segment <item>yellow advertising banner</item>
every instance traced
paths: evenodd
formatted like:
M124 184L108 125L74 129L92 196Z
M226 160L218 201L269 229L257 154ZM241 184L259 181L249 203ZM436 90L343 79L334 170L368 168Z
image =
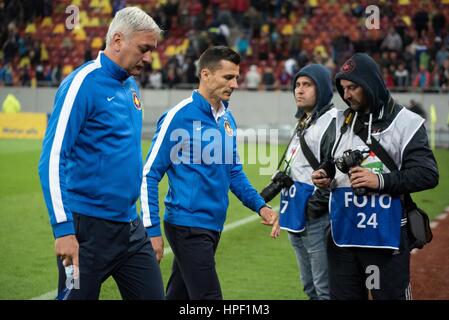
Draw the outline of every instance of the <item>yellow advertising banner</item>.
M44 113L30 113L26 112L12 113L4 113L0 112L0 139L43 139L45 132L47 124L47 115Z

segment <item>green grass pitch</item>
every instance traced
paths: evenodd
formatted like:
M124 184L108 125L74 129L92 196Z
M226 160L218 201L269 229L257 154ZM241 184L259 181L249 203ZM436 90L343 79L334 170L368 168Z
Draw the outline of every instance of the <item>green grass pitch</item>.
M0 140L0 299L28 299L42 295L56 289L57 283L56 259L54 255L54 241L51 231L37 173L37 168L42 142L34 140ZM260 224L258 219L222 234L216 257L217 268L225 299L287 299L306 299L299 278L295 257L286 233L282 232L281 237L275 240L269 237L269 228ZM433 217L440 213L448 204L449 174L448 170L449 150L435 150L440 172L440 183L437 188L414 195L414 199ZM227 223L231 223L254 214L231 195ZM259 176L259 165L245 165L245 170L250 180L258 190L269 182L270 176ZM103 285L100 299L121 299L113 279L109 279ZM169 277L173 254L167 254L160 264L165 284ZM161 206L167 187L165 178L160 187L159 197ZM241 154L247 154L254 151L254 145L246 145L245 150L241 149ZM142 152L146 155L150 142L144 140ZM284 146L280 146L278 152L282 153ZM278 205L278 198L272 205Z

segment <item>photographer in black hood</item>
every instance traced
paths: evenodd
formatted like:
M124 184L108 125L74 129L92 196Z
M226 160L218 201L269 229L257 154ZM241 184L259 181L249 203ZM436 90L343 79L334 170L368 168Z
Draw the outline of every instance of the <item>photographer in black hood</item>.
M430 148L424 123L424 119L395 102L385 85L378 66L368 54L357 53L344 63L336 77L336 86L340 95L349 106L343 113L339 113L336 118L337 136L335 145L332 152L334 158L341 158L345 151L358 150L367 155L360 164L349 168L349 175L337 170L332 187L330 206L332 237L328 242L330 294L332 299L368 299L369 290L374 299L411 299L409 263L410 256L406 226L407 222L402 195L432 188L438 184L438 171L436 161ZM391 172L383 162L371 149L374 140L379 143L399 169ZM369 192L365 195L356 195L353 190L362 187Z
M286 153L286 161L289 165L286 173L290 176L294 183L289 187L284 188L281 193L280 225L282 229L287 230L290 241L295 251L304 289L309 298L322 300L329 299L328 277L327 272L326 236L329 224L328 206L329 194L329 189L321 189L314 186L312 180L312 172L322 164L330 159L332 147L335 140L335 117L337 113L331 101L333 96L330 73L324 66L316 64L310 64L301 69L295 76L293 80L293 92L298 112L296 114L298 121L297 128ZM319 175L327 176L327 172L323 171Z

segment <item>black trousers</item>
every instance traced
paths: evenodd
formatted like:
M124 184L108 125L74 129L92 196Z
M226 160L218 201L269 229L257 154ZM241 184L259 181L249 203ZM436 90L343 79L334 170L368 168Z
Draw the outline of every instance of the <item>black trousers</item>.
M366 248L342 247L336 246L329 231L328 236L328 265L330 295L331 299L344 300L368 300L368 290L369 288L374 300L407 300L411 299L410 281L410 253L407 234L407 229L404 225L401 229L401 241L399 250Z
M167 239L174 253L172 272L167 285L167 300L222 300L222 293L217 273L215 267L215 254L220 238L220 233L215 231L199 228L180 226L164 222L164 228Z
M80 275L79 284L79 289L74 289L63 295L66 287L66 275L62 262L58 259L59 280L58 289L58 296L70 300L98 299L102 283L111 275L116 282L123 299L164 299L164 293L162 277L151 243L139 218L129 223L123 223L105 220L74 213L73 216L77 239L79 243L79 271Z

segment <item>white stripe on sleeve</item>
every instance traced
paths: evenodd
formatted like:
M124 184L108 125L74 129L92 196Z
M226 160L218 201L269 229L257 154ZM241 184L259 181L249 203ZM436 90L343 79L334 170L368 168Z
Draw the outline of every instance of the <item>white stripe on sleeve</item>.
M158 153L163 141L168 128L172 120L178 111L193 101L193 97L188 97L190 98L185 99L180 102L168 112L165 118L162 123L158 136L156 140L146 163L143 170L143 176L141 190L141 201L143 216L142 216L144 227L149 227L153 225L151 220L148 200L147 181L146 176L150 171L154 161Z
M57 224L59 223L67 221L67 216L64 210L60 186L60 174L59 170L60 160L60 154L65 133L70 115L74 102L82 83L87 75L96 69L101 67L100 54L99 54L97 59L92 63L87 65L76 74L66 94L57 124L55 134L50 153L49 168L49 185L52 204Z

